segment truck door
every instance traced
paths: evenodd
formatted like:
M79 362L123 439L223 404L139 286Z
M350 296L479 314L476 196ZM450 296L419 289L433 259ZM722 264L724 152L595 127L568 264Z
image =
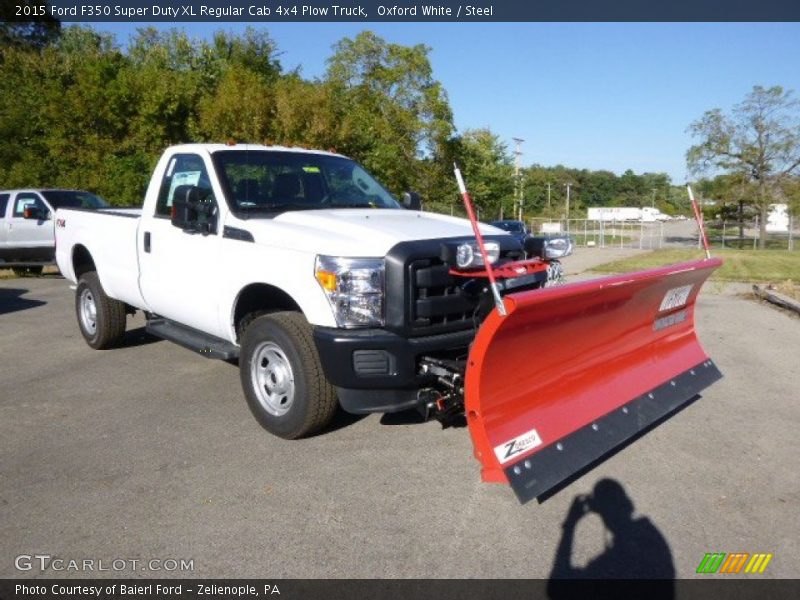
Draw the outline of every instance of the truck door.
M0 259L6 259L5 253L7 236L7 210L10 197L10 193L1 193L0 196Z
M54 232L51 212L48 206L36 192L18 192L13 201L10 217L6 221L7 236L6 241L7 249L21 259L26 260L52 260L54 252ZM38 208L48 218L42 219L25 219L23 215L25 208L31 206Z
M8 209L8 201L11 196L8 192L4 194L0 194L0 249L1 251L6 244L6 239L8 236L8 224L6 220L6 212Z
M212 187L208 174L211 169L200 155L185 153L172 156L163 175L154 209L150 208L142 216L137 237L140 271L139 285L142 295L151 311L166 318L215 335L225 335L219 326L217 312L221 260L219 254L220 238L222 227L219 221L218 198L222 197ZM215 229L210 233L198 233L184 230L172 224L171 217L173 203L176 193L180 193L188 186L196 186L207 192L207 200L217 205Z

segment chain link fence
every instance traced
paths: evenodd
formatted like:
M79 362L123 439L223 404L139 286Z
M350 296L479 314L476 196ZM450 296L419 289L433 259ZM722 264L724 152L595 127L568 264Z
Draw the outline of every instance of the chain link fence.
M617 248L652 249L684 247L702 247L696 222L692 219L678 219L652 222L632 221L604 221L585 219L556 220L540 218L532 218L527 221L532 234L543 234L568 233L577 246L604 248L608 247ZM709 243L713 246L723 248L752 249L759 246L759 221L755 219L741 223L730 221L706 221L706 227ZM766 231L766 248L771 249L794 250L798 247L796 241L800 231L795 230L800 224L790 217L785 231Z
M663 222L618 221L607 221L584 219L555 220L533 218L528 223L530 229L533 233L545 235L559 233L565 233L570 235L577 246L605 248L607 247L622 248L656 249L664 247L670 225Z
M648 250L664 248L702 247L695 219L679 218L666 221L645 222L637 221L604 221L588 219L566 219L526 218L525 222L533 234L569 233L577 246L603 248L630 248ZM719 248L752 249L759 247L759 224L757 218L746 220L740 225L739 221L706 220L706 229L710 245ZM783 226L781 231L766 231L766 245L767 249L800 250L800 219L788 215L788 224ZM467 217L461 205L451 205L444 213L459 217ZM490 222L494 217L482 213L480 209L476 208L478 220Z

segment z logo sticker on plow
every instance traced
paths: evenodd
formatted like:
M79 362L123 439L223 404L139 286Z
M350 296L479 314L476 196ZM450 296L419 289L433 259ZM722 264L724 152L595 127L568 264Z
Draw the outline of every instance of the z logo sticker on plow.
M659 312L665 311L684 306L693 287L693 284L682 286L668 290L663 299L659 308Z
M515 438L495 447L494 451L500 463L503 464L530 449L541 445L542 441L537 431L533 429Z

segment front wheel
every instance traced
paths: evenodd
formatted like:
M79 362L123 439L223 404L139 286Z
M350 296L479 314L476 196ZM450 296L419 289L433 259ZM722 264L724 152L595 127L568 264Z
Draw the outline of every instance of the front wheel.
M310 435L324 428L332 419L338 407L334 389L325 379L317 350L312 338L311 327L301 313L294 312L277 312L258 317L251 321L244 331L239 362L241 383L250 409L257 420L267 431L285 439L294 439Z
M119 344L124 335L126 326L126 311L124 303L109 297L105 293L95 271L84 273L79 279L76 291L76 315L81 333L89 346L95 349L107 349Z
M544 287L550 287L562 285L566 283L565 273L562 264L557 260L552 260L548 262L547 277Z

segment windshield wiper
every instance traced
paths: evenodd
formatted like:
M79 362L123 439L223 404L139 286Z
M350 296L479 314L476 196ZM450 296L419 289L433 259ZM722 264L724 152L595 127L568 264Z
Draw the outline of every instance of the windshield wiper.
M338 203L329 205L329 208L383 208L379 206L367 203Z

